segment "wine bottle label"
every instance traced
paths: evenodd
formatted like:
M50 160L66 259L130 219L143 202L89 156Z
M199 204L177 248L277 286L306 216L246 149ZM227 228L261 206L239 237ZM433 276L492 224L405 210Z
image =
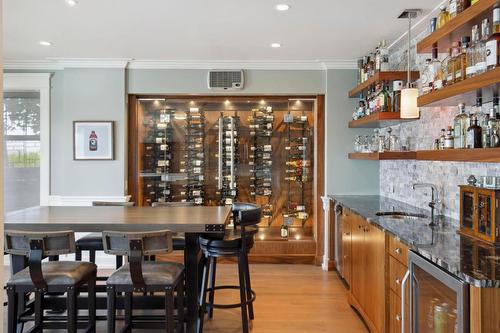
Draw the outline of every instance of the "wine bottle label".
M192 107L188 110L191 112L199 112L199 108L193 107Z
M163 142L163 138L157 138L159 137L155 138L155 142L158 144L164 143Z
M485 72L487 67L486 62L478 62L478 64L477 62L475 66L476 68L476 73Z
M466 138L467 149L468 148L474 148L474 143L475 139L474 136L474 131L468 131Z
M476 72L476 67L474 66L470 66L466 68L466 75L469 76L474 75Z
M165 129L167 128L167 124L165 123L157 123L157 128L160 129Z
M443 87L443 83L442 80L435 80L433 84L434 88L435 89L437 90L442 88Z
M164 144L161 144L160 146L160 150L163 151L169 150L168 149L168 145Z
M160 114L160 122L165 123L166 123L170 122L171 118L169 114Z
M497 51L498 44L497 40L493 40L486 43L486 66L496 66L497 62L498 50Z
M203 203L203 199L202 197L198 197L194 199L195 204L201 204Z
M457 13L457 6L456 2L451 2L449 6L449 13L451 16L455 16Z
M157 163L158 167L162 167L167 166L169 165L169 161L167 160L158 160L158 165Z

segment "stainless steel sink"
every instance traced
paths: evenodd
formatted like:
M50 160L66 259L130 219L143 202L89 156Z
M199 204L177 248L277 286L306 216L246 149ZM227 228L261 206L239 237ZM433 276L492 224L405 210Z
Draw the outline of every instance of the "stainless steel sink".
M407 212L400 212L389 211L385 212L377 212L376 215L379 216L394 218L405 219L407 219L428 218L428 216L424 214L413 213Z

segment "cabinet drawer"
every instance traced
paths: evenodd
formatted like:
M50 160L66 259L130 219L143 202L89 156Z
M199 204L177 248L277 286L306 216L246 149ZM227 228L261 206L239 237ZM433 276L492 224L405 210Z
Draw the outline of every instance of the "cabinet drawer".
M388 250L390 255L396 259L405 266L407 267L408 265L408 247L399 241L394 237L390 236L389 239L389 248Z
M404 277L407 271L407 267L395 259L391 255L389 258L389 281L390 289L400 297L401 297L401 285ZM406 299L408 299L408 284L407 282L406 291Z
M389 302L390 302L389 319L389 333L401 333L401 325L402 321L401 308L401 298L392 291L390 291ZM409 317L408 307L408 303L406 303L405 308L405 325L406 327L405 332L409 332L409 326L408 321Z

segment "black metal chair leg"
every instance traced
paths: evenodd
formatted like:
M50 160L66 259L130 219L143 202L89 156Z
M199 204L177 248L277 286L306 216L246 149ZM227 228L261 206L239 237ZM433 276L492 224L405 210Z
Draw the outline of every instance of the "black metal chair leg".
M89 253L89 260L91 263L95 263L96 259L96 251L94 250L90 250Z
M96 274L92 276L92 277L88 282L88 295L89 321L88 325L90 329L91 333L96 331L96 278L97 280Z
M75 261L82 261L82 252L77 246L75 253Z
M175 324L174 321L174 296L172 287L167 287L165 293L165 306L166 314L165 318L166 322L165 324L166 330L165 328L166 333L174 333Z
M76 294L77 294L74 286L72 286L67 288L67 332L70 333L76 333L77 331L77 309Z
M178 284L177 289L177 310L178 326L177 331L178 329L178 333L183 333L184 331L184 314L185 310L184 305L184 277L182 277Z
M249 333L248 321L247 306L246 302L247 300L246 296L245 277L245 264L243 254L238 257L238 270L240 289L241 314L242 319L242 323L243 333Z
M217 258L213 256L212 260L211 258L212 262L210 273L210 288L211 290L209 294L209 303L208 314L208 318L213 318L213 308L215 291L216 269Z
M252 293L250 277L250 272L248 254L244 254L245 263L246 281L247 300L250 300L252 297ZM249 319L252 320L254 319L253 302L248 303L248 307Z
M107 286L107 321L108 325L107 332L110 333L114 333L115 331L115 312L116 302L115 304L116 298L115 291L114 287Z
M15 333L17 332L18 310L18 296L13 287L7 287L8 305L8 333Z
M34 314L35 318L34 327L35 327L37 332L42 332L43 318L43 292L39 291L37 291L33 294L35 294L35 303Z
M205 265L203 269L202 279L202 287L201 289L199 302L200 310L199 317L197 333L201 333L203 332L204 320L206 309L206 304L207 306L206 300L208 283L208 279L210 264L212 259L213 258L210 257L206 258Z
M125 322L124 320L125 326L125 332L131 332L132 328L132 311L133 293L131 292L127 292L124 297L125 309Z

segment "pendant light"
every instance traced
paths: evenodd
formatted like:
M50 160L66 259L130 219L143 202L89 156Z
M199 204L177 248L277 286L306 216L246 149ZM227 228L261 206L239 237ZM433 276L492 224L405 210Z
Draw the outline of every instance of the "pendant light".
M401 112L400 117L404 119L416 119L420 117L420 112L417 103L418 93L418 89L412 88L411 81L411 28L412 18L416 18L420 10L416 9L406 9L398 18L408 18L408 54L407 75L407 79L406 88L401 91L401 107L400 105Z

